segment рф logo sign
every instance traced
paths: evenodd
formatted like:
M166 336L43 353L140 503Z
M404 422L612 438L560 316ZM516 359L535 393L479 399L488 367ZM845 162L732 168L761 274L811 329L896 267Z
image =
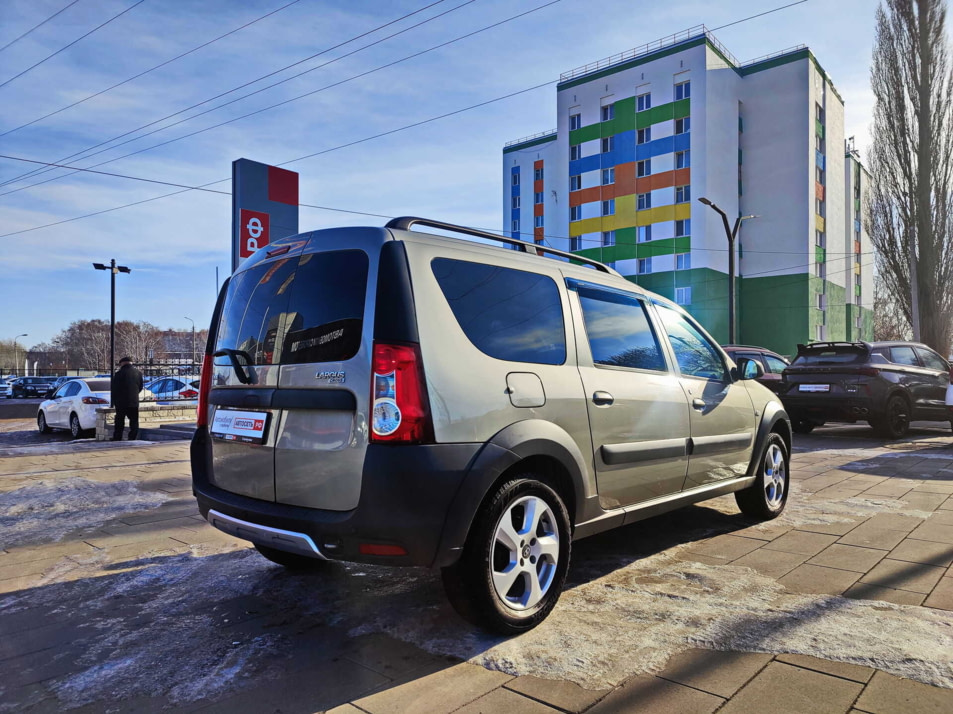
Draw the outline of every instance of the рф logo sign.
M269 244L270 238L269 224L270 218L269 214L240 208L240 236L239 253L241 258L247 258L260 249Z

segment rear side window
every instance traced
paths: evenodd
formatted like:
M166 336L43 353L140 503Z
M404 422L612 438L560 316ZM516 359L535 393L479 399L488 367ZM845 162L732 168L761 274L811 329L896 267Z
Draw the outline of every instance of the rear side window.
M643 303L634 297L579 287L578 291L588 338L594 364L601 365L660 371L665 371L666 367L658 340L652 330Z
M566 356L565 332L560 298L556 282L547 276L514 269L438 257L431 262L432 271L459 325L472 344L487 355L502 360L556 365L564 363Z
M890 347L891 361L897 364L909 365L914 366L919 366L919 364L915 353L912 347L906 346Z
M235 276L230 284L219 327L216 349L232 349L244 351L252 364L288 364L348 360L356 354L361 343L368 265L367 254L358 250L306 254L300 257L258 265ZM229 364L227 358L216 358L216 364Z

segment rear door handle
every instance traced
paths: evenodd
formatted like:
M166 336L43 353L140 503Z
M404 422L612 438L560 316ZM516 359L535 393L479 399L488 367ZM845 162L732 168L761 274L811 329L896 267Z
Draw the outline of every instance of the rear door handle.
M701 399L695 398L692 402L692 407L698 410L702 410L706 407L706 403Z
M614 401L614 397L609 393L605 391L597 391L593 394L592 399L593 403L597 405L611 405Z

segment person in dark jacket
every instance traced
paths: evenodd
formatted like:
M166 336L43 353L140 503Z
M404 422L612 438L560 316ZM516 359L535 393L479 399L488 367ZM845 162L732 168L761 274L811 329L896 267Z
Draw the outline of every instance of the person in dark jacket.
M129 440L137 440L139 429L139 395L143 387L142 373L133 366L131 358L127 356L120 359L120 369L111 377L111 400L115 410L114 433L112 437L113 442L122 440L126 417L129 417Z

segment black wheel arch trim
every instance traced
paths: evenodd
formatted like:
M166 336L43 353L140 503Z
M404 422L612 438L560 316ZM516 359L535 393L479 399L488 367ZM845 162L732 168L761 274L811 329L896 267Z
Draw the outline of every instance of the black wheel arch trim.
M556 460L569 476L573 490L573 504L565 503L572 526L584 519L584 511L590 495L587 482L590 469L580 449L568 433L551 422L533 419L514 423L494 435L479 452L449 507L434 566L441 567L452 565L459 557L479 508L494 485L508 469L535 456Z
M759 463L759 456L769 434L773 432L779 433L785 444L789 460L792 452L792 425L790 417L780 403L770 402L765 405L757 432L747 473L750 478L756 476Z

